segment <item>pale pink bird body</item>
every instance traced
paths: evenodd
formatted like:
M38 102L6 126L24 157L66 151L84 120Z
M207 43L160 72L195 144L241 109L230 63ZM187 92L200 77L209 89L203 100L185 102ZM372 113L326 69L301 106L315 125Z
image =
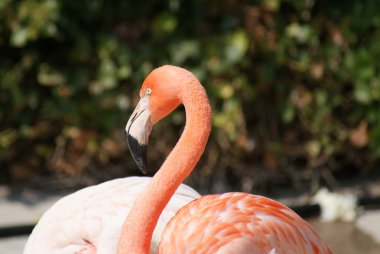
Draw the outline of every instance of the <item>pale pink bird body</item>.
M133 204L136 199L152 179L149 177L128 177L110 181L97 185L85 188L63 198L58 201L43 215L34 229L28 240L24 250L24 254L108 254L116 253L117 246L121 231L121 226ZM158 246L161 234L166 224L179 208L200 196L196 191L185 185L181 185L178 189L161 215L157 226L152 237L151 248L151 253L157 253Z
M182 68L171 66L164 66L154 70L145 80L140 91L140 101L127 124L126 129L130 150L136 162L142 171L146 170L146 147L152 126L176 108L179 104L183 103L186 111L186 126L178 142L166 160L134 204L123 225L118 247L118 254L144 254L148 253L153 230L160 215L165 206L177 188L191 172L202 155L208 139L211 128L211 110L205 90L198 80L193 74ZM181 208L169 222L163 232L159 247L159 254L182 254L186 253L203 254L226 253L237 254L281 254L310 254L314 253L327 254L332 253L319 237L310 225L290 209L271 199L244 193L228 193L224 194L204 196Z

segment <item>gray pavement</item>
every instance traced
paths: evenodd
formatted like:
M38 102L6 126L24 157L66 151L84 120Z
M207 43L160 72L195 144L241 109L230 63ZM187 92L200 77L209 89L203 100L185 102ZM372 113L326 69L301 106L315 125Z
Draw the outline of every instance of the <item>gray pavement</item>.
M22 253L23 251L23 249L27 239L27 236L23 236L25 237L18 237L0 238L0 253L3 254L15 254Z
M356 224L357 228L366 234L372 237L372 239L380 245L380 210L371 210L365 212L356 220Z
M38 194L10 194L10 193L5 197L0 194L0 225L3 226L24 224L28 224L37 222L39 218L54 202L58 200L62 196L56 195L50 196L46 196L42 199L36 199L34 196Z
M55 202L63 196L56 194L54 195L42 195L36 192L18 192L12 191L8 188L0 186L0 227L3 227L19 225L32 224L36 223L42 214ZM22 252L27 239L27 235L18 237L0 238L0 254L17 254Z

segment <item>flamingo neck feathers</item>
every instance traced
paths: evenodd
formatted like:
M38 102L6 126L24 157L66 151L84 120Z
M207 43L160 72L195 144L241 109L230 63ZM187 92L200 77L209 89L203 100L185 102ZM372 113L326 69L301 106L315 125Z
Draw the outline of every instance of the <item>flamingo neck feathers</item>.
M127 218L123 225L122 232L119 241L118 254L144 254L149 253L151 238L155 227L161 213L178 187L192 171L203 153L211 130L211 110L205 90L198 80L191 73L185 73L180 79L183 84L178 84L181 88L180 98L185 107L186 115L186 124L183 132L179 140L161 167L155 175L147 187L136 201Z

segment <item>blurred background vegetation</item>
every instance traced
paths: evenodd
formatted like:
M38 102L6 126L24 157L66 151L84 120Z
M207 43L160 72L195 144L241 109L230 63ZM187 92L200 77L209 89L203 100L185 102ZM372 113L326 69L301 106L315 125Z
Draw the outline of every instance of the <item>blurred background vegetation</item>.
M362 0L333 1L321 0L262 0L258 1L238 0L187 1L173 0L127 1L85 0L75 1L43 0L0 0L0 182L8 184L28 183L40 187L78 187L121 176L140 174L127 151L123 128L138 98L138 90L145 76L154 68L164 64L172 64L187 68L196 74L208 90L213 109L213 132L205 155L189 182L203 192L232 190L267 191L281 185L289 185L297 189L306 188L313 191L322 183L334 187L343 177L367 174L377 169L380 156L380 9L380 1ZM178 110L169 119L156 126L152 134L149 159L152 170L158 167L178 138L185 119L183 110Z

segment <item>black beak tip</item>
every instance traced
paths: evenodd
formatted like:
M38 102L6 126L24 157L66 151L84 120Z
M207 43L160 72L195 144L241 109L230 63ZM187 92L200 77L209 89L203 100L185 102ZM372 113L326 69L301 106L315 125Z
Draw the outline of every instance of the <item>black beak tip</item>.
M127 141L130 152L139 169L143 174L147 174L147 145L143 144L141 144L132 136L128 134L127 135Z
M147 165L143 163L136 162L140 171L145 175L148 173L147 170Z

